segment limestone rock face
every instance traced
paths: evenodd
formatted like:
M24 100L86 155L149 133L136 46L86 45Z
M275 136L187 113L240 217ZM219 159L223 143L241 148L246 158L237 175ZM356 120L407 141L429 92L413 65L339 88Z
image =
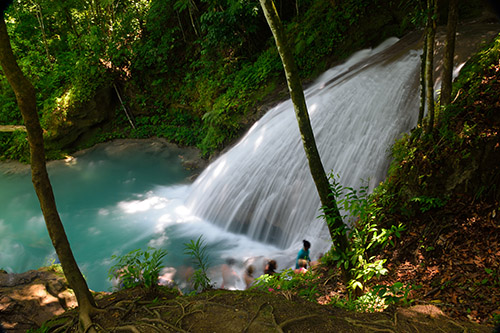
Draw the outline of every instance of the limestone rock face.
M38 270L33 270L19 274L0 271L0 323L7 332L25 332L29 329L38 328L47 320L56 315L62 314L66 310L77 306L76 298L73 292L69 287L63 275L47 268L41 268Z
M85 103L80 104L76 106L62 107L57 109L51 114L50 118L45 120L47 127L48 136L46 136L46 144L50 146L56 146L60 148L70 148L75 146L79 143L92 136L95 131L104 126L113 118L117 102L116 94L112 87L105 87L97 91L93 99Z

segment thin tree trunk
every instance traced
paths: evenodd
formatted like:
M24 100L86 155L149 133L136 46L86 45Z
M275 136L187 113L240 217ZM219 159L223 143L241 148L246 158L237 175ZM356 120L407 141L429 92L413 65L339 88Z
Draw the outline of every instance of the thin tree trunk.
M456 29L458 21L458 0L450 0L449 5L448 19L447 26L447 31L445 43L443 63L442 84L441 90L440 103L441 106L445 106L449 104L451 100L453 73L454 57L456 34Z
M184 30L182 24L179 13L176 9L176 12L178 21L181 31L183 37L183 41L186 42L187 42Z
M426 81L425 77L426 69L427 44L427 33L425 30L424 37L423 46L423 50L421 58L421 62L420 85L421 89L420 94L420 104L418 121L417 125L423 128L423 122L425 110L426 102Z
M197 28L196 25L191 8L192 6L196 11L197 9L196 4L191 0L189 0L188 7L188 11L191 23L196 36L198 37L200 36Z
M36 99L34 87L26 78L18 66L12 51L3 16L0 22L0 64L7 79L14 91L27 131L31 157L32 180L46 224L47 229L69 285L74 291L78 302L81 321L85 328L92 330L90 315L96 308L95 302L74 258L72 251L57 210L54 196L46 168L43 134L38 117L36 106Z
M74 24L74 22L72 18L71 14L67 8L64 8L64 12L66 19L67 23L71 28L72 32L73 31L77 38L81 37L77 30Z
M42 9L39 3L35 1L35 15L39 23L40 29L41 29L43 42L46 53L48 63L51 64L51 62L46 33L44 25Z
M435 0L427 0L428 6L428 22L426 44L427 44L426 61L426 70L425 74L426 78L426 94L428 114L429 114L427 132L432 133L434 126L435 109L434 100L434 87L433 89L434 81L433 75L434 69L433 63L434 55L434 45L435 41L436 25L437 5Z
M344 232L337 232L345 227L339 211L334 197L331 191L329 182L324 169L316 144L308 113L304 95L296 64L286 38L283 27L277 13L276 9L272 0L260 0L266 19L274 36L277 48L283 64L288 86L295 112L305 151L309 164L310 171L316 186L325 214L329 231L335 246L343 251L350 245ZM344 272L347 280L351 279L348 272Z

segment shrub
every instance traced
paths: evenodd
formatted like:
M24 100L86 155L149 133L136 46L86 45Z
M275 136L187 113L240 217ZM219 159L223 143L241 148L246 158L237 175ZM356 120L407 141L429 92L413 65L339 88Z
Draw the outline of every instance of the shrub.
M207 290L213 288L211 281L207 274L209 266L208 256L206 251L207 245L205 245L201 235L196 241L192 240L188 243L184 243L185 249L184 253L191 256L197 268L194 272L192 278L193 285L196 292Z
M318 296L317 283L318 277L310 270L303 274L299 273L299 274L294 273L292 269L288 269L273 275L264 274L256 279L252 287L254 289L258 289L270 292L279 292L289 299L290 299L290 295L295 294L308 300L314 302Z
M118 262L110 268L108 278L111 280L116 277L119 281L119 287L126 289L138 286L150 289L156 288L160 271L164 266L162 263L162 259L167 255L167 251L162 249L147 248L149 249L145 251L138 249L134 250L123 256L118 256L114 255L110 258Z
M382 249L389 244L394 245L394 237L400 237L401 232L406 228L401 224L392 226L388 229L379 227L377 223L379 208L371 198L367 191L367 187L363 187L358 191L352 188L347 187L343 187L338 183L333 174L330 174L331 186L332 192L336 199L338 205L346 214L342 217L344 221L351 219L351 226L344 225L336 230L336 234L347 234L350 246L346 249L336 248L333 247L325 256L323 260L327 263L334 264L338 267L342 267L346 270L350 272L351 279L348 283L348 288L354 295L358 294L365 289L365 284L374 277L378 277L387 273L387 269L383 266L386 260L384 259L377 259L375 255L372 255L374 248Z

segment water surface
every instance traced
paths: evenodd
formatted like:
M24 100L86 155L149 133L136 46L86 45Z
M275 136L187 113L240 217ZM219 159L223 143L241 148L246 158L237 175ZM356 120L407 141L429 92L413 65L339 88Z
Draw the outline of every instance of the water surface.
M50 163L48 169L56 198L57 206L76 259L92 290L109 290L112 284L107 278L108 270L112 265L111 256L124 254L138 248L145 249L150 246L168 250L164 265L178 269L191 265L189 258L183 254L186 243L203 235L209 255L212 269L211 276L214 282L220 284L219 265L230 256L238 257L236 271L241 272L246 259L278 251L270 246L251 241L244 236L227 233L190 214L184 204L189 189L191 172L182 168L180 156L184 151L155 141L120 141L98 146L81 154L70 160ZM31 181L30 169L22 168L14 172L0 173L0 200L2 207L0 214L0 267L10 272L21 272L49 264L56 258Z

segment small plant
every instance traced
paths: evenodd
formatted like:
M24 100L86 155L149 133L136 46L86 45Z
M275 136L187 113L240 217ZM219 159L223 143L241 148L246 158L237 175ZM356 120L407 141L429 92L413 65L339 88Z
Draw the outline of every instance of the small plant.
M377 258L369 253L376 248L383 248L390 244L394 246L394 237L400 238L401 233L406 228L401 224L392 226L388 229L378 227L376 220L379 209L375 203L368 194L367 187L363 187L358 191L352 188L346 187L342 187L336 180L335 176L330 173L331 189L333 194L340 209L347 213L342 217L344 221L351 219L351 227L344 225L335 231L339 234L347 234L350 245L347 249L343 249L334 247L326 254L324 260L344 269L349 271L351 279L348 283L348 289L355 295L363 291L366 283L374 277L378 277L387 273L387 269L384 268L385 259L375 259Z
M423 213L435 208L441 208L445 206L447 202L447 199L435 198L424 196L418 196L420 197L415 197L410 200L419 204L420 210Z
M492 316L492 320L493 324L497 327L497 333L500 328L500 314L493 314Z
M390 286L382 285L375 286L372 290L357 298L353 299L351 298L347 299L338 297L333 299L330 304L347 310L361 312L383 312L389 305L394 304L402 305L406 306L410 305L413 301L408 299L410 290L419 289L414 286L405 286L402 282L397 282Z
M278 274L271 275L265 274L256 279L252 288L258 289L270 292L278 291L289 299L289 295L293 294L306 299L310 301L315 302L318 295L316 277L310 270L303 274L295 274L292 269L287 269Z
M140 286L149 289L154 289L157 285L160 270L165 266L162 263L162 259L167 255L167 251L162 249L156 249L149 247L147 251L142 251L139 249L134 250L123 256L118 256L114 255L110 258L118 262L110 268L108 278L111 280L116 277L119 281L120 288L126 289Z
M60 262L56 263L56 259L53 259L48 263L47 268L52 271L60 274L64 274L61 264L59 263Z
M409 305L414 301L408 299L410 291L414 289L419 289L412 285L405 285L401 282L397 282L392 285L388 286L384 285L379 285L374 287L372 291L374 293L385 300L385 303L389 305L392 304L401 304L405 306Z
M201 235L196 241L192 240L188 243L184 243L185 248L184 253L192 257L194 262L197 268L194 272L193 276L191 277L195 291L196 292L207 290L213 288L211 281L207 274L209 265L208 258L206 251L206 246L203 240Z
M351 298L335 297L329 302L329 305L340 308L348 310L348 311L365 312L373 313L374 312L381 312L387 308L387 303L386 305L385 300L372 291L371 291L355 299Z
M492 269L488 268L484 268L486 273L488 274L490 278L484 280L491 283L492 286L500 286L500 274Z

